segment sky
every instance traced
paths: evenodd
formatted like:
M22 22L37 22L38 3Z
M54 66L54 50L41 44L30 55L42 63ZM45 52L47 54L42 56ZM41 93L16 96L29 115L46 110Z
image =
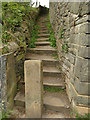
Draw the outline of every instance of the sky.
M34 2L38 1L38 5L39 3L40 1L40 5L45 6L49 8L49 0L32 0L32 2ZM35 6L36 5L32 6L35 7Z

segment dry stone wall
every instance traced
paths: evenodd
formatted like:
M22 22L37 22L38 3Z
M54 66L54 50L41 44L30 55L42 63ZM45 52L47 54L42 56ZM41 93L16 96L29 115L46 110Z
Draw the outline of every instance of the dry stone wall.
M65 78L66 84L66 88L69 99L73 107L80 113L86 113L90 112L89 108L88 108L90 105L90 88L89 90L90 84L90 64L89 66L90 60L90 53L89 55L90 49L90 2L75 2L77 3L71 2L72 3L66 2L50 2L50 12L49 10L50 16L50 21L52 25L53 31L54 29L57 45L57 47L59 59L62 67L62 69L66 76Z

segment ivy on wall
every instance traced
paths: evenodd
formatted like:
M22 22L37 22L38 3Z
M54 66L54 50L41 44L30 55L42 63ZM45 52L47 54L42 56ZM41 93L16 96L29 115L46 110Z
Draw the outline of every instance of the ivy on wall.
M29 2L9 2L9 3L7 2L3 2L2 5L2 18L3 22L2 37L2 42L3 44L7 44L12 41L18 42L17 43L19 46L24 48L24 49L28 46L26 45L28 40L29 41L30 41L31 33L32 35L32 30L34 25L34 21L35 21L34 17L37 13L37 8L34 8L30 7Z

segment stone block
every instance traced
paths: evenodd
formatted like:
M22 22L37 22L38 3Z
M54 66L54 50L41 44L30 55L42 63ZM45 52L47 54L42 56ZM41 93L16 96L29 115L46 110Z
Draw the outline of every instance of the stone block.
M43 83L42 74L43 76L42 71L42 62L38 60L27 60L29 61L25 61L24 67L25 77L25 100L26 104L25 102L26 106L25 104L26 108L26 117L31 118L40 118L42 117L43 101Z
M90 7L90 3L88 2L71 2L70 5L70 12L75 14L79 14L81 16L90 12L90 8L88 7Z
M83 46L79 46L77 55L81 57L88 58L90 58L90 47Z
M76 34L81 33L90 33L90 23L89 22L85 22L85 23L80 24L76 26L75 27L75 32Z
M7 54L7 58L6 71L7 69L6 74L6 76L7 80L6 78L7 82L7 100L8 104L7 102L7 107L10 111L13 107L14 103L14 98L16 94L17 86L16 74L15 67L15 59L13 53L9 53L11 54Z
M76 34L71 34L70 37L70 43L73 43L79 45L85 46L90 45L90 41L89 38L90 40L90 35L88 34L83 33L80 33Z
M79 78L79 80L85 82L89 82L88 76L89 74L88 75L89 69L88 71L89 66L89 62L90 60L82 58L77 57L75 63L75 67L74 72L75 76Z
M69 53L65 55L65 58L69 61L71 62L69 63L75 64L75 55L74 55L70 53Z
M81 34L77 34L75 38L77 40L77 44L80 45L85 46L90 45L90 41L89 38L90 40L90 35L89 34L79 33Z
M81 24L85 22L90 21L90 15L85 15L87 16L83 16L81 19L77 18L79 19L75 21L75 25Z
M90 97L90 83L86 82L80 82L79 79L75 77L73 82L73 80L70 80L71 82L74 86L78 94L83 95L89 95Z

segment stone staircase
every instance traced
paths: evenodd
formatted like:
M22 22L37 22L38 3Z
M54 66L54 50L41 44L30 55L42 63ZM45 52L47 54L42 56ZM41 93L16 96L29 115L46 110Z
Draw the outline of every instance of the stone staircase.
M38 23L39 27L40 25L38 37L37 40L37 42L35 42L36 46L36 48L29 48L27 49L26 60L42 60L43 64L43 83L44 87L55 88L55 89L60 88L62 89L58 92L50 92L44 91L44 99L43 97L44 105L44 110L43 117L46 118L64 118L70 118L70 106L68 98L65 91L65 84L64 77L63 73L59 70L59 63L58 59L55 59L53 55L55 54L55 55L57 54L57 50L54 48L50 46L49 38L49 34L48 29L46 25L47 22L48 24L48 19L42 16L39 20ZM20 91L17 94L14 100L15 104L15 106L18 106L25 107L25 99L24 82L20 83L22 87ZM63 89L63 93L62 91Z

